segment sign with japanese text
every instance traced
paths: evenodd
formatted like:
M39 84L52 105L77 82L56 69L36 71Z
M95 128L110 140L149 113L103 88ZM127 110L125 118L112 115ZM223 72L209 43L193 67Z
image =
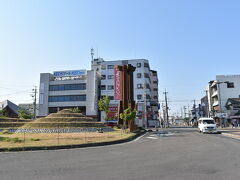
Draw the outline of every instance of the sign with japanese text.
M116 66L114 70L114 83L115 81L114 86L114 92L115 100L122 100L123 96L122 87L122 71L119 70L117 66Z

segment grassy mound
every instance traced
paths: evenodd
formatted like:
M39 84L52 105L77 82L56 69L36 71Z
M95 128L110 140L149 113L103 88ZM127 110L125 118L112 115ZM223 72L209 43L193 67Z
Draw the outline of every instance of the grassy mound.
M88 117L80 113L74 113L70 110L69 109L65 109L55 113L53 113L47 116L48 117L40 118L38 119L29 123L27 123L23 126L21 128L65 128L69 128L82 127L80 128L89 127L105 127L103 123L99 122L97 122L97 120L91 117Z
M26 124L27 123L32 122L32 120L27 119L11 118L5 117L1 117L0 120L0 129L3 128L3 129L8 128L17 128L22 126Z
M5 123L18 122L29 122L32 120L26 119L12 118L4 117L0 117L0 123L3 123L1 122Z

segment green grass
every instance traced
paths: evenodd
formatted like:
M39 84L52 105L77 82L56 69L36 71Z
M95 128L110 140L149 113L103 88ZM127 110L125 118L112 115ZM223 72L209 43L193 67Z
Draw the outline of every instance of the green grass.
M0 141L12 142L17 143L21 143L22 141L22 140L16 137L12 138L8 137L0 137Z
M1 132L0 133L1 134L13 134L13 133L6 129Z
M18 133L1 135L0 138L0 148L4 148L25 147L42 147L49 146L70 145L76 145L92 143L106 142L110 142L114 141L127 139L130 138L136 134L137 133L131 133L127 130L123 131L119 129L115 129L115 131L109 132L97 133L99 132L66 133L59 133L61 134L55 133Z

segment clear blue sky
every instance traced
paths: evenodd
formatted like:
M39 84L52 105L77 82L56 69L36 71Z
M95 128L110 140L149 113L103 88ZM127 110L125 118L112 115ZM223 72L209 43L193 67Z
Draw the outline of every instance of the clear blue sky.
M201 98L204 94L204 89L208 81L214 79L216 74L240 74L240 0L130 0L87 0L83 1L77 0L31 0L27 1L21 0L0 0L0 68L1 72L0 81L0 100L9 99L16 103L24 102L31 102L30 92L33 86L39 84L39 72L51 72L55 70L78 69L90 68L90 51L92 47L98 50L98 55L106 60L141 58L149 59L151 68L158 71L160 100L163 100L163 90L167 87L170 103L170 113L176 112L183 105L192 104L191 100Z

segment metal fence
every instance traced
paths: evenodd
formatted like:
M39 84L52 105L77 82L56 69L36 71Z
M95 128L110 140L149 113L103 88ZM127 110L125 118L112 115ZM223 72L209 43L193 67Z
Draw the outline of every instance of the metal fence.
M54 127L44 127L44 122L39 128L23 127L27 122L0 122L0 148L14 148L37 147L43 147L69 145L69 146L74 145L93 143L106 142L118 140L128 137L131 133L125 130L105 126L103 127L78 127L78 123L76 126L72 125L69 127L60 127L62 126Z

